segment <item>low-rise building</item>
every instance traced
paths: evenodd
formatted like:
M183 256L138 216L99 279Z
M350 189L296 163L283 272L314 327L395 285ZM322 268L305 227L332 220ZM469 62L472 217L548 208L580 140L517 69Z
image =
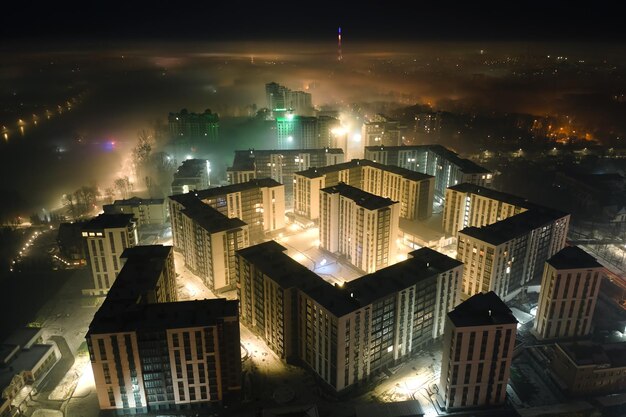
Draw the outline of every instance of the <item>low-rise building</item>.
M285 248L272 240L237 252L238 293L241 305L240 315L242 323L259 335L278 356L290 362L303 364L316 373L318 377L334 389L340 391L366 380L376 373L413 355L442 334L445 315L459 301L459 284L463 266L460 262L427 248L411 252L407 260L346 283L332 285L288 256Z
M204 159L188 159L183 161L181 165L174 174L171 186L172 194L181 194L188 193L191 191L207 189L210 185L210 164L208 160Z
M558 339L587 336L590 332L595 308L601 282L604 272L604 267L597 262L595 258L576 246L564 248L546 261L542 281L537 312L533 331L539 339Z
M434 176L435 202L442 203L446 200L446 188L463 183L470 183L486 187L492 184L493 176L492 172L467 159L460 158L458 154L440 145L433 144L431 145L396 146L366 146L364 157L369 160L389 165L395 165L410 170Z
M153 412L158 410L195 408L204 404L238 399L241 386L241 368L238 311L238 302L223 299L177 302L172 248L155 245L130 248L124 254L127 260L118 278L91 323L86 337L93 371L100 408L125 414Z
M401 218L412 220L429 218L432 214L434 186L434 177L394 166L386 165L367 160L355 159L349 162L318 168L313 168L294 173L294 213L312 220L317 220L320 216L320 199L319 192L322 188L334 186L341 182L364 191L399 202Z
M192 193L173 195L169 197L170 220L172 225L173 244L176 250L181 250L184 238L183 233L182 212L186 206L199 200L229 218L238 218L248 225L249 241L252 243L261 242L266 234L285 228L285 208L284 185L269 178L251 180L245 183L236 184L196 191Z
M443 342L441 375L438 392L444 409L450 411L467 408L504 405L516 336L517 321L508 307L493 291L485 293L478 293L457 306L447 314Z
M94 282L94 289L84 289L85 294L96 295L105 295L111 287L123 265L121 255L125 249L135 246L138 241L136 222L133 214L101 214L84 224L81 233L86 242L88 253L88 258Z
M320 189L321 207L320 230L319 234L320 248L336 255L345 256L346 260L362 271L370 273L394 263L397 250L396 238L398 233L399 209L397 201L381 197L342 183L333 186Z
M583 342L558 343L555 345L554 354L550 366L553 373L557 376L559 384L566 386L568 392L572 395L592 395L618 393L626 390L626 343L599 344L587 341Z
M150 198L148 199L136 197L123 200L116 200L111 204L103 205L103 210L105 214L133 214L139 227L146 225L156 224L160 225L165 224L167 217L167 206L164 199L160 198L156 199Z

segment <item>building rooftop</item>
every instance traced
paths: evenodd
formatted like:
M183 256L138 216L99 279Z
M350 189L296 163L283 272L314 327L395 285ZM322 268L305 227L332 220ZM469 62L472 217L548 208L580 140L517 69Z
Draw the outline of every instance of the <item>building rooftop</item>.
M360 404L355 407L356 417L420 417L424 415L424 413L420 405L418 400L409 400L405 401L399 401L388 403L376 403Z
M497 296L495 292L491 291L487 293L478 293L468 299L455 307L448 315L450 319L456 327L466 327L490 325L517 324L517 321L511 311L501 299Z
M230 218L197 199L185 206L185 209L181 212L195 222L202 228L208 232L213 233L239 228L246 226L246 223L238 218Z
M596 258L587 253L587 252L576 246L567 246L558 252L546 261L556 269L577 269L598 268L602 268L601 264L597 262Z
M378 196L341 182L339 184L321 189L320 191L330 194L334 194L338 193L342 196L352 200L358 205L369 210L375 210L393 205L397 203L390 199Z
M521 197L473 184L469 183L464 183L448 187L448 189L461 192L485 196L485 197L516 206L522 207L528 209L540 206L538 206Z
M132 223L134 218L133 214L111 214L103 213L85 223L82 230L87 231L101 231L108 228L123 228L127 227Z
M283 288L297 288L337 317L341 317L388 295L406 288L422 280L435 277L442 272L463 264L460 262L426 247L410 253L409 259L367 275L339 286L332 285L316 274L294 260L285 253L287 249L272 240L264 243L239 250L237 253L254 265Z
M254 179L246 182L201 190L197 190L189 193L172 195L169 198L184 205L195 198L202 200L225 195L232 193L246 191L252 189L266 187L273 187L282 186L284 185L270 178L263 178L259 179Z
M626 367L626 342L605 344L594 343L590 341L583 341L579 342L573 342L557 343L557 345L569 358L573 362L579 366L586 366L593 365L606 368L617 368Z
M475 174L490 173L492 172L468 159L459 158L458 154L440 145L434 144L428 145L398 146L369 146L365 147L366 151L384 151L421 150L433 152L449 161L451 163L457 166L462 172L469 174Z
M11 382L14 376L19 374L24 371L32 371L35 366L46 356L48 355L51 350L55 348L53 344L36 344L25 350L21 350L14 355L5 367L0 368L0 390L4 390Z
M115 206L121 206L119 205L128 206L151 205L154 204L164 204L164 198L148 198L132 197L128 199L116 200L110 205Z
M393 165L387 165L365 159L352 159L351 161L319 168L313 167L303 171L296 172L296 174L309 178L318 178L330 173L336 172L361 166L369 166L400 175L404 178L415 181L420 181L427 180L434 177L429 175L410 170Z
M24 349L28 349L40 339L42 338L43 332L42 328L36 327L22 327L17 329L9 336L3 341L3 344L15 345L19 346Z
M560 218L567 216L567 214L559 211L550 209L542 210L532 209L492 224L480 227L466 227L458 232L494 245L498 245L523 235L537 228L548 224Z

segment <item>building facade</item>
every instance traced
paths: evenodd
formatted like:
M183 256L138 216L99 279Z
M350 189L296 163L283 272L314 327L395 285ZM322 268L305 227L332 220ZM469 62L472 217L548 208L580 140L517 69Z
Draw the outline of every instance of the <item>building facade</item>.
M364 158L387 165L395 165L410 170L433 176L435 177L435 201L442 204L445 200L447 187L463 183L470 183L486 187L492 186L493 173L469 160L461 158L454 152L440 145L389 146L382 146L366 146Z
M411 252L407 260L346 283L332 285L285 254L286 249L273 241L242 249L237 254L238 291L241 305L240 315L242 323L262 337L279 357L291 362L301 364L312 370L319 378L335 390L340 391L367 380L373 375L413 355L442 334L445 315L459 300L459 284L463 266L460 262L427 248Z
M266 94L266 101L268 108L274 116L280 115L287 111L293 112L298 115L309 115L313 113L312 97L311 94L303 91L293 91L286 87L274 82L265 84Z
M173 245L179 251L183 246L184 232L182 220L182 212L189 204L194 204L195 200L199 200L229 218L237 218L243 221L248 227L249 239L250 243L256 243L262 241L266 234L285 228L285 208L284 187L285 186L269 178L253 180L243 183L197 191L193 193L175 195L169 196L170 217L172 228Z
M217 293L235 288L235 251L249 246L248 225L238 218L229 218L215 209L203 203L199 200L191 200L181 212L182 230L179 248L184 256L185 266L196 275L200 277L204 283L212 292Z
M390 264L395 262L397 248L396 239L398 232L399 210L398 203L390 199L380 197L343 183L320 189L321 208L320 227L319 232L320 248L336 255L345 256L346 260L359 269L367 273L371 273Z
M210 403L237 400L241 387L241 375L238 302L222 299L176 302L176 287L172 248L156 245L135 247L126 251L127 262L103 304L92 320L86 337L101 410L114 410L120 414L146 413L161 410L196 408Z
M591 330L592 321L601 282L604 272L603 266L597 262L595 258L576 246L564 248L546 261L543 274L537 313L533 329L536 336L541 339L560 339L587 336Z
M172 194L181 194L191 192L189 191L202 190L210 187L210 164L208 160L204 159L186 159L181 165L174 174L172 184L171 183Z
M414 172L394 166L389 166L367 160L360 160L356 159L349 162L320 168L312 168L294 174L294 213L312 220L320 219L321 201L319 195L319 189L336 185L341 182L369 193L399 202L400 212L400 217L411 220L426 219L432 215L432 211L434 192L434 177Z
M270 178L285 185L286 208L293 208L294 173L314 167L324 167L345 162L343 149L331 148L322 149L265 150L258 150L236 151L232 167L227 168L228 180L230 184L236 184L258 178Z
M458 232L457 245L457 259L466 264L462 286L464 299L480 292L495 291L502 299L507 299L516 294L518 290L532 280L540 281L545 261L565 246L570 215L549 209L532 209L484 227L466 227Z
M449 411L467 408L490 406L499 406L505 403L506 393L516 336L517 321L507 306L494 292L476 294L456 307L447 316L443 340L442 364L439 391L442 408Z
M116 200L111 204L103 205L104 214L122 214L131 213L137 221L138 227L154 224L163 225L167 220L167 206L164 199L147 199L135 197L123 200Z
M362 129L362 140L366 147L369 146L400 146L403 144L401 130L400 126L398 121L390 118L381 114L377 114L370 119L364 122Z
M87 222L83 227L81 234L87 243L88 257L94 283L94 288L84 290L85 293L92 295L105 295L114 283L123 265L122 254L125 249L135 246L138 241L136 225L133 214L101 214Z

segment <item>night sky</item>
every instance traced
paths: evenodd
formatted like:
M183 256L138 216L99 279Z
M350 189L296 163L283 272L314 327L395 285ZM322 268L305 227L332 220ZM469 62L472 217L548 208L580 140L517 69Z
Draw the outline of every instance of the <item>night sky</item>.
M408 9L392 2L361 2L359 7L351 7L334 2L260 2L194 2L166 1L144 2L98 1L84 2L79 6L54 2L20 2L2 6L2 22L0 34L4 39L58 39L63 40L94 39L215 40L321 40L334 36L337 26L343 26L345 40L454 40L458 39L479 40L556 40L561 41L584 40L619 41L626 39L622 15L617 2L591 2L583 9L566 2L501 2L495 3L465 2L460 6L445 2L411 2L412 7Z

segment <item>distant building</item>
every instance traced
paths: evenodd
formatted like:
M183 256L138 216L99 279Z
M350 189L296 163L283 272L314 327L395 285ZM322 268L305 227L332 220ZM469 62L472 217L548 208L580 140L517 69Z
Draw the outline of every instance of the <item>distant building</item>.
M273 240L237 251L237 275L241 323L259 335L280 358L289 362L305 364L337 392L369 379L371 375L406 359L442 335L445 315L459 301L458 285L463 267L460 262L427 248L411 252L407 260L341 285L332 285L288 256L285 248Z
M123 200L116 200L111 204L103 205L104 214L133 214L139 227L146 225L155 224L163 225L167 219L167 207L164 199L147 199L135 197Z
M400 203L400 217L412 220L429 218L432 214L434 187L434 177L394 166L385 165L367 160L355 159L351 161L326 167L312 168L294 174L294 213L312 220L317 220L320 216L320 205L319 192L322 188L336 185L341 182L379 196L391 199Z
M138 241L136 224L133 214L101 214L85 223L81 233L86 242L88 251L90 265L95 288L83 291L92 295L105 295L113 284L123 265L121 256L125 249L135 246Z
M592 321L600 286L604 271L603 266L597 262L595 258L576 246L564 248L546 261L542 281L537 313L534 325L534 331L539 339L560 339L585 336L590 333Z
M556 210L536 208L483 227L466 227L458 232L457 247L457 259L468 265L464 272L462 287L463 291L463 299L480 292L494 291L503 299L509 298L524 285L533 280L539 280L542 275L545 261L565 246L570 215Z
M82 230L86 222L75 222L73 223L60 223L57 238L57 244L59 248L59 254L62 258L64 260L71 265L76 266L86 265L87 261L87 249L85 240L82 235Z
M181 239L177 241L184 256L185 266L191 271L202 279L204 283L212 292L217 293L234 288L236 283L235 278L235 251L249 246L248 225L238 218L230 218L197 199L190 199L181 212L182 228Z
M27 400L30 394L24 395L22 391L26 388L32 390L36 384L42 380L61 357L60 351L54 343L44 343L42 328L27 327L18 329L0 343L0 393L0 417L7 417L17 415L23 412L22 403Z
M175 271L171 247L155 245L130 248L123 253L127 261L103 304L93 318L86 336L100 408L104 410L115 410L124 414L154 412L160 410L187 409L204 404L237 400L241 389L241 368L238 312L238 302L222 299L176 302Z
M441 377L439 385L439 395L442 401L442 406L447 412L467 408L502 405L505 403L506 393L516 336L517 321L508 307L494 292L476 294L447 313L443 342Z
M618 393L623 393L626 388L626 343L597 344L589 341L584 342L556 343L554 351L554 356L551 361L550 368L557 377L560 385L565 386L570 395L594 395Z
M399 209L398 202L369 193L343 183L320 189L320 248L336 255L345 256L346 260L362 271L370 273L394 263L397 250L396 237L398 233Z
M371 146L389 146L394 147L402 145L402 137L398 121L390 118L381 114L377 114L372 119L365 122L362 128L362 140L366 147ZM366 155L366 159L369 159Z
M312 97L310 93L299 91L293 91L286 87L274 82L272 82L265 85L267 106L275 117L282 115L287 111L295 113L297 115L309 115L313 113Z
M181 194L196 190L200 190L208 188L210 185L210 162L204 159L188 159L183 162L174 175L174 178L171 187L173 194Z
M318 136L317 145L323 147L344 149L342 150L347 151L347 144L345 140L345 135L338 134L337 132L341 125L340 121L336 117L332 117L323 115L318 115L317 121L318 129Z
M252 180L248 182L196 191L192 193L173 195L169 197L170 215L174 247L181 251L185 231L183 227L182 212L189 204L193 204L194 200L199 200L229 218L238 218L248 225L249 239L251 243L261 242L264 238L265 234L285 228L285 208L284 185L269 178Z
M319 143L318 128L318 121L316 117L296 116L289 114L288 115L276 118L277 146L278 149L311 149L324 147Z
M463 183L470 183L486 187L491 185L493 177L492 172L467 159L460 158L456 153L440 145L416 145L412 146L365 146L365 158L379 163L398 166L410 170L430 175L435 177L435 200L441 204L446 198L446 189L451 186Z
M218 138L219 126L219 116L208 109L201 113L189 113L186 109L182 109L179 113L170 113L168 117L168 124L170 135L173 139L177 139L181 138L188 139L203 139L209 142L216 142Z
M439 112L425 112L419 113L414 117L414 127L413 125L415 143L428 143L439 142L441 137L442 123L442 114Z
M270 178L285 185L286 208L291 208L293 204L294 173L314 167L323 167L344 162L344 154L343 149L329 148L321 149L266 150L246 150L236 151L232 167L227 168L228 180L230 184L237 184L257 178Z

